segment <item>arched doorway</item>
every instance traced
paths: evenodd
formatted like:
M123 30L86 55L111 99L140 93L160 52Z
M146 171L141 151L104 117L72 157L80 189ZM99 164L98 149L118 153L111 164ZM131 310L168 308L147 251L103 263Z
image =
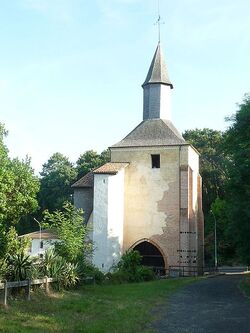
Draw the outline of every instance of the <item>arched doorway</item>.
M159 250L155 245L148 241L143 241L133 247L133 250L137 250L140 254L142 257L142 263L143 265L153 267L153 269L159 272L163 273L163 270L165 274L165 262L162 254Z

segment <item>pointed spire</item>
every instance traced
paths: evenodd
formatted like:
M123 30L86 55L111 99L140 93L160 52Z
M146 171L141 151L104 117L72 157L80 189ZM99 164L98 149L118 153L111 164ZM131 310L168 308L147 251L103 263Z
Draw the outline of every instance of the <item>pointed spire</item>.
M173 89L173 86L168 76L166 64L162 53L160 43L158 43L154 56L152 61L145 81L142 86L143 87L144 87L149 84L162 84L170 86L171 89Z

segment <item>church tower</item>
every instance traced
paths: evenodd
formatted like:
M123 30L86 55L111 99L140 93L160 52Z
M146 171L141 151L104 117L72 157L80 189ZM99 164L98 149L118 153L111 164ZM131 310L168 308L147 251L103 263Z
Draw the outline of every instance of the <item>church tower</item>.
M111 157L111 162L104 165L84 177L73 185L75 205L82 208L87 212L88 222L92 227L93 232L91 237L94 243L93 263L106 273L116 263L125 251L133 249L138 250L143 258L143 264L151 266L160 271L184 271L188 274L200 273L203 265L203 219L201 197L201 178L199 174L199 155L195 148L185 141L182 136L171 122L170 113L170 102L173 86L169 78L160 43L158 44L145 81L142 86L143 90L143 119L141 123L119 142L110 147Z
M159 118L170 120L170 111L171 89L173 89L173 86L169 79L166 66L162 52L160 42L159 42L156 49L153 59L151 64L145 81L142 86L143 88L143 120Z

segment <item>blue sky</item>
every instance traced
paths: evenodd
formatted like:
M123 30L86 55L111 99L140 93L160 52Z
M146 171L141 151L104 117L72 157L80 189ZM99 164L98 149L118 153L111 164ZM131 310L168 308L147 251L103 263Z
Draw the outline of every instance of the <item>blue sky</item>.
M73 163L86 150L93 149L100 152L121 139L133 129L142 119L142 84L145 78L157 44L157 29L154 23L157 18L157 0L0 0L0 122L4 123L9 131L7 143L11 156L23 157L27 154L31 157L33 166L37 173L53 153L60 152L68 156ZM250 64L250 0L206 0L161 0L161 15L165 23L162 27L161 40L171 80L174 85L172 101L172 119L176 127L180 130L209 127L223 131L227 125L224 120L225 116L231 115L237 108L236 103L241 101L245 93L249 92Z

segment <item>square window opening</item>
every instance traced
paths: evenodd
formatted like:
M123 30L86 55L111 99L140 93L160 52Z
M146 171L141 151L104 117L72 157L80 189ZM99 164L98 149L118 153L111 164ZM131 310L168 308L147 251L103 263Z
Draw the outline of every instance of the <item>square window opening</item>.
M159 154L155 155L157 154L153 155L151 155L152 167L153 168L160 168L160 156Z

